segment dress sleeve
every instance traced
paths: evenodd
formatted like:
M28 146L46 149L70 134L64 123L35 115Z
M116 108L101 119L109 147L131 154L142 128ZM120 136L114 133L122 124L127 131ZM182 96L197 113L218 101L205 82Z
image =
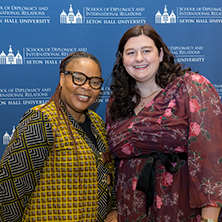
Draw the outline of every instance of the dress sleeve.
M200 208L207 205L210 206L222 206L222 128L222 105L218 94L210 82L204 77L199 74L192 74L187 77L185 82L187 98L186 101L186 110L189 117L188 158L189 180L189 184L190 206L193 208Z
M48 119L40 112L30 110L25 113L15 131L2 157L0 168L0 221L21 221L22 219L23 213L31 195L35 188L40 178L40 172L44 165L44 161L48 156L53 144L53 133Z

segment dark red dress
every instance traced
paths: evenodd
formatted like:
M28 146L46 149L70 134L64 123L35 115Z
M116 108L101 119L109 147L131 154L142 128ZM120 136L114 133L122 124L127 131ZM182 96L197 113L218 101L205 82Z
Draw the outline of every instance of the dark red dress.
M222 104L216 91L208 80L201 75L190 72L176 79L164 89L148 104L137 114L123 120L111 121L109 114L109 108L111 100L107 107L106 121L108 134L109 146L112 154L118 158L117 178L116 187L119 221L133 221L182 222L189 221L191 222L200 221L200 208L206 205L215 206L222 206ZM139 175L146 160L146 158L137 157L143 154L150 154L151 152L166 153L187 153L187 160L180 160L180 167L178 172L174 173L169 173L161 163L160 161L156 161L154 188L155 188L153 205L149 209L147 217L146 212L146 208L145 193L137 190L136 187Z

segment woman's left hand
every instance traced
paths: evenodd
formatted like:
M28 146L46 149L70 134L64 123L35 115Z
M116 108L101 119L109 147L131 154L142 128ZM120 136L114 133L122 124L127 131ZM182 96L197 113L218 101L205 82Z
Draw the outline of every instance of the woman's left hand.
M105 221L106 222L117 222L118 221L117 218L117 211L116 210L112 210L108 215Z

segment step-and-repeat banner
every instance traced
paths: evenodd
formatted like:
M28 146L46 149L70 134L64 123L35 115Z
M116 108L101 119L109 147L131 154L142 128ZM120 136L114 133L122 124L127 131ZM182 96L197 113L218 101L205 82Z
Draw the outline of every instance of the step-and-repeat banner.
M0 158L3 153L15 128L24 112L33 106L44 103L52 96L59 81L59 62L70 53L81 50L94 54L100 61L102 65L102 76L106 80L98 99L92 107L104 120L106 106L110 95L109 78L115 59L115 55L119 41L125 31L136 24L151 24L165 41L171 52L175 54L177 62L183 63L208 78L222 97L222 73L221 69L222 59L222 0L211 1L207 0L189 0L185 1L179 0L125 0L99 1L83 0L79 1L69 0L19 0L0 0L0 114Z

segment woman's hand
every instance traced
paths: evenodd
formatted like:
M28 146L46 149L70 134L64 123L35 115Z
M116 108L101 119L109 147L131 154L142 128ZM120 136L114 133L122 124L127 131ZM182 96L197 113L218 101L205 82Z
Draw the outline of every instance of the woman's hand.
M118 221L117 218L117 211L116 210L112 210L108 215L105 221L106 222L117 222Z
M220 212L220 207L206 207L202 208L202 213L201 213L203 218L210 218L214 220L217 220Z

